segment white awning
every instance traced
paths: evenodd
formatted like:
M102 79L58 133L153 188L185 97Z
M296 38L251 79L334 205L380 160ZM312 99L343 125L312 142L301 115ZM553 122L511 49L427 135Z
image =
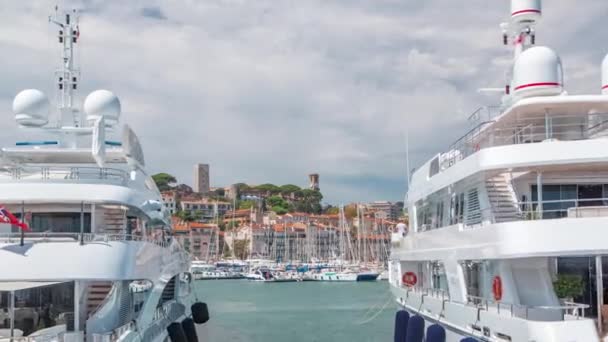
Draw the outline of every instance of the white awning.
M0 292L10 292L27 289L39 287L49 286L50 285L58 284L61 282L0 282Z

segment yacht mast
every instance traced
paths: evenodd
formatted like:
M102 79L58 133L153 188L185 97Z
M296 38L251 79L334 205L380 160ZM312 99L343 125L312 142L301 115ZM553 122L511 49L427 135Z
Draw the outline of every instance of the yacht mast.
M62 46L62 60L61 67L55 71L57 86L57 105L60 115L57 125L59 127L65 124L75 127L82 127L82 120L81 115L78 110L74 107L74 96L78 86L78 82L80 75L80 70L75 67L74 54L75 44L77 44L80 35L79 26L79 15L75 9L70 12L60 13L56 5L54 16L49 16L49 21L59 27L58 36L58 41Z

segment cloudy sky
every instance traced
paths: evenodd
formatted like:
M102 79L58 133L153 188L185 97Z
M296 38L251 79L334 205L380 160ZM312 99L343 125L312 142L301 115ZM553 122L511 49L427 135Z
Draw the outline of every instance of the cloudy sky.
M502 86L511 51L502 46L498 24L509 15L508 0L424 0L193 0L137 1L81 0L38 1L0 0L0 26L0 107L6 118L0 122L2 144L12 144L17 136L10 109L12 98L22 88L38 88L53 95L52 71L57 65L59 53L55 30L46 20L55 4L81 9L81 39L78 55L82 72L81 97L98 88L110 89L120 96L123 106L123 121L134 127L144 145L148 167L153 172L165 171L176 175L182 183L192 183L192 165L197 162L210 163L213 187L239 182L307 185L307 173L320 172L322 190L328 203L385 199L401 200L406 190L405 137L409 131L411 167L420 164L461 136L466 131L468 114L480 106L497 102L497 97L477 94L476 88ZM551 0L544 3L545 18L538 27L537 43L553 47L562 57L566 75L566 87L570 93L597 93L600 80L599 63L608 49L608 33L603 22L608 15L608 2L601 0Z

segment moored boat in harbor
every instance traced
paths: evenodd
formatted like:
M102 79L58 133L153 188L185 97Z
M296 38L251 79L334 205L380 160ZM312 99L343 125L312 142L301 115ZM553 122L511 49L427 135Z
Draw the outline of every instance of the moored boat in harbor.
M603 61L602 95L570 95L565 92L561 59L552 49L536 46L535 26L541 15L541 0L511 0L511 20L502 26L504 43L514 45L514 59L500 105L495 111L485 108L473 113L474 127L445 151L434 156L408 177L409 185L407 201L411 227L392 233L389 272L391 291L403 310L397 313L395 332L396 339L412 330L421 337L425 334L443 335L449 341L460 341L465 338L482 341L598 341L603 330L604 295L603 258L608 248L604 227L608 222L606 192L608 181L608 58ZM595 268L594 284L588 284L597 301L593 303L574 303L571 298L558 298L555 282L559 282L562 270L557 266L574 264L577 258L584 259L583 273Z
M142 146L132 129L125 125L119 140L111 140L113 133L117 130L122 108L118 97L106 90L97 90L87 96L81 109L75 105L75 93L80 86L80 74L74 63L74 49L81 39L77 11L58 12L48 20L58 26L58 40L62 48L61 67L56 71L57 111L51 111L51 103L43 92L33 89L24 90L14 98L13 107L16 121L28 140L16 142L16 146L2 148L0 155L0 237L0 341L165 341L178 333L196 339L195 324L208 321L208 312L205 303L197 302L189 270L189 256L172 236L170 215L153 180L146 172ZM53 137L38 141L41 135Z

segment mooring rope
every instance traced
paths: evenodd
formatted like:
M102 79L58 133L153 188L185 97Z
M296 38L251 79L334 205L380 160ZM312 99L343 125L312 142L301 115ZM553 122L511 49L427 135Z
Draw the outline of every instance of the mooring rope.
M389 303L393 300L392 295L389 291L389 295L387 299L380 309L376 312L370 317L361 321L354 323L356 325L362 325L368 323L372 321L376 318L385 310ZM376 306L372 306L364 315L365 318L371 311Z

